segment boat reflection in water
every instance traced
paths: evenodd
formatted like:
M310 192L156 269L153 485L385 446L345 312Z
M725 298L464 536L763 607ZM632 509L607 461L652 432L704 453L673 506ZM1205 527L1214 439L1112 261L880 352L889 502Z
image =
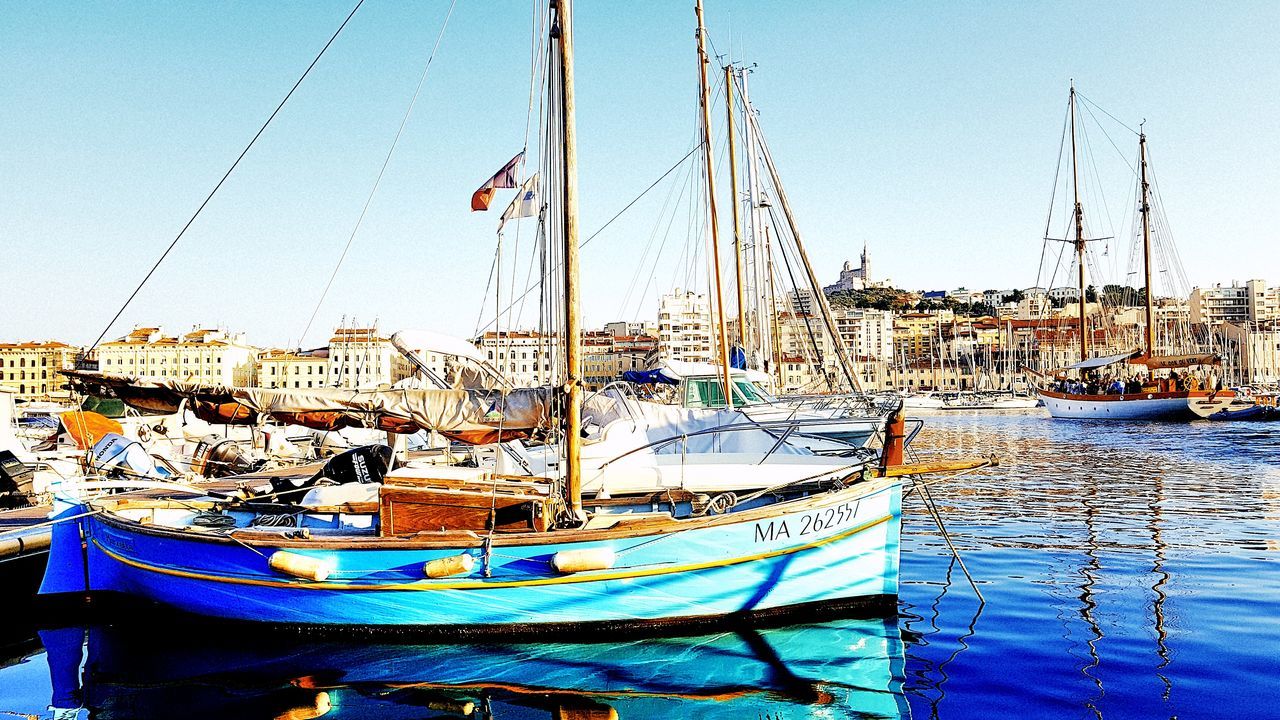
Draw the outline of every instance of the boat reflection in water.
M48 651L54 706L74 717L74 707L88 707L93 718L181 717L192 718L274 717L295 719L326 717L460 717L493 718L806 717L816 712L834 717L909 718L904 692L903 646L896 618L842 621L765 630L744 629L697 637L613 641L608 643L549 643L420 645L393 638L312 641L245 628L202 627L147 629L129 626L60 629L40 633Z

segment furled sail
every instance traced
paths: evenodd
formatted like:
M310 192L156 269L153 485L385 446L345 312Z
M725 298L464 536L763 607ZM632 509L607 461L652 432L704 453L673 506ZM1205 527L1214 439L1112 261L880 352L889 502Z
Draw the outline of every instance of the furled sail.
M525 388L507 391L478 389L437 390L433 389L351 390L332 388L304 389L245 388L162 379L144 379L96 372L64 370L73 390L90 395L114 397L139 410L162 413L177 412L185 400L189 409L206 422L229 424L253 424L265 416L276 421L323 430L364 427L402 434L432 429L451 439L476 445L527 437L550 426L554 416L555 393L551 387Z
M1200 365L1217 365L1221 363L1221 358L1215 354L1189 354L1185 355L1153 356L1142 356L1132 359L1129 363L1145 365L1151 369L1159 369L1182 368Z

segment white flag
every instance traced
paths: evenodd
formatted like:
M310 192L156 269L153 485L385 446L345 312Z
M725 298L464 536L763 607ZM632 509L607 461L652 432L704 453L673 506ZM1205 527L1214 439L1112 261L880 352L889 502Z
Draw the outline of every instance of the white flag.
M538 175L535 173L526 180L521 186L518 193L501 217L500 226L509 219L538 216L541 205L538 190Z

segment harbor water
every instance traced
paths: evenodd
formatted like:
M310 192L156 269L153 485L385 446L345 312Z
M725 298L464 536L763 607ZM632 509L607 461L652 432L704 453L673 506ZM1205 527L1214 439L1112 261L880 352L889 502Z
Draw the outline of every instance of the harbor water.
M906 499L899 616L881 619L852 619L771 629L743 629L699 637L586 643L416 644L412 638L325 640L167 627L71 627L11 638L0 667L0 709L6 716L59 717L310 718L316 717L635 718L643 717L824 718L867 717L960 718L1280 718L1271 690L1280 670L1280 425L1243 423L1131 424L1049 420L1040 410L1022 413L934 415L916 444L934 458L996 454L1002 465L929 486L950 536L986 600L981 604L916 492Z

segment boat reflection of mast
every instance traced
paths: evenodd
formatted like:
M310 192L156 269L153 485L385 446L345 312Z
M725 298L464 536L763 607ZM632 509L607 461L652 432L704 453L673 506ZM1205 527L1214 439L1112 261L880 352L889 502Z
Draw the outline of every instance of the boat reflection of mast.
M940 716L940 708L945 695L944 685L949 678L945 668L969 647L967 640L976 633L976 625L986 604L980 601L968 623L966 631L956 638L957 646L950 655L934 666L926 657L918 658L925 669L918 674L922 681L921 691L930 690L937 691L927 696L930 707L930 719L937 720ZM956 558L953 554L949 562L940 591L930 604L930 623L933 630L921 634L920 646L927 646L927 637L941 633L939 625L941 602L951 589L953 572L956 564ZM919 462L921 457L908 445L907 452L912 462ZM929 677L933 674L938 675L935 681ZM925 619L922 615L916 615L917 620Z
M1105 693L1101 678L1093 673L1101 665L1097 645L1104 636L1095 616L1097 604L1094 598L1094 587L1097 574L1101 568L1097 545L1098 541L1094 522L1097 512L1095 506L1098 491L1096 474L1091 474L1093 478L1088 495L1082 501L1085 510L1084 517L1087 535L1084 551L1089 560L1081 570L1082 582L1080 587L1081 593L1079 597L1082 602L1080 613L1090 630L1092 636L1086 642L1092 662L1081 669L1082 674L1093 682L1097 689L1096 695L1085 703L1099 720L1102 716L1098 705Z
M1155 597L1153 603L1153 611L1156 634L1157 654L1162 659L1155 672L1164 685L1162 700L1169 701L1172 683L1163 671L1171 662L1171 653L1167 645L1167 634L1164 622L1164 605L1167 595L1164 589L1170 577L1164 566L1165 547L1161 535L1161 514L1163 498L1163 473L1156 472L1153 478L1155 485L1156 496L1151 506L1150 528L1153 544L1154 557L1152 571L1158 578L1152 587Z

